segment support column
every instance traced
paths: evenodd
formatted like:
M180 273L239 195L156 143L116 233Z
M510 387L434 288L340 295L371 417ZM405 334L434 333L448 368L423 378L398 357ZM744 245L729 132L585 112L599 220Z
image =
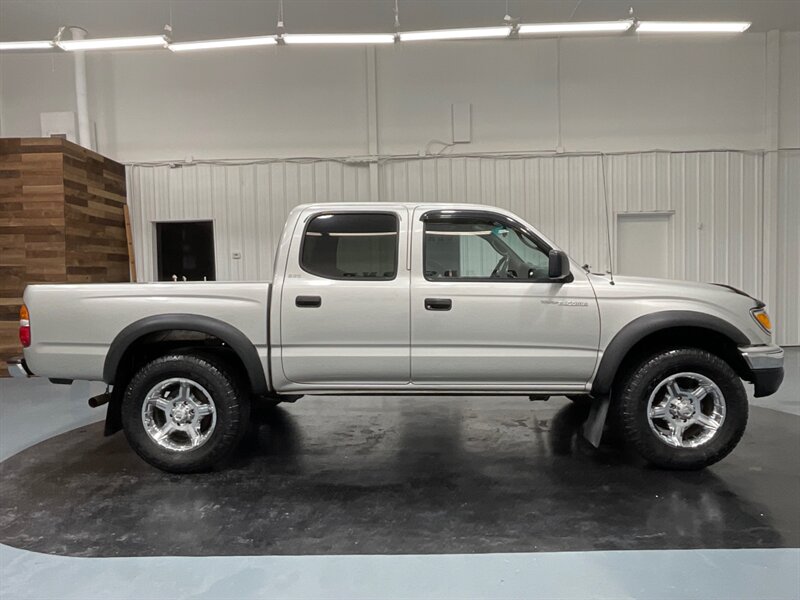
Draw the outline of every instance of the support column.
M85 51L74 51L74 57L75 87L80 145L90 150L94 150L91 133L91 122L89 116ZM79 27L70 27L72 38L78 40L86 38L87 31Z
M777 280L778 246L777 239L778 227L777 216L779 196L779 179L780 87L780 30L771 30L766 35L765 94L765 152L763 160L763 183L762 256L761 269L763 286L762 297L771 312L777 316L782 314L782 307L778 306Z
M372 157L379 154L378 117L377 78L377 51L375 47L368 47L365 49L366 55L366 87L367 121L367 154ZM369 163L370 201L381 201L380 167L376 160Z

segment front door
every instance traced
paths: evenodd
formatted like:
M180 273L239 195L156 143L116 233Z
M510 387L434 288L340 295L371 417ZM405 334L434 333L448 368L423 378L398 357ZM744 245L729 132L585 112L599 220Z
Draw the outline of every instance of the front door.
M281 351L283 372L288 380L300 383L331 384L365 383L408 384L410 377L409 273L407 259L408 210L388 205L379 209L346 211L338 210L309 209L302 214L293 235L281 300Z
M411 314L412 320L412 383L423 385L444 384L485 385L493 387L531 385L531 389L586 384L595 367L599 336L599 316L594 291L582 270L566 281L548 281L548 245L521 223L500 213L417 208L413 220L415 246L412 252Z

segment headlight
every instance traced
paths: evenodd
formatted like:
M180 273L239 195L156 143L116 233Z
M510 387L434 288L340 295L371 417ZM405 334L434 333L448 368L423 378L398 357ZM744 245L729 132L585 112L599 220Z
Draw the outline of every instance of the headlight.
M751 314L756 322L757 322L766 333L771 334L771 328L772 328L770 319L766 311L762 308L755 308L751 310Z

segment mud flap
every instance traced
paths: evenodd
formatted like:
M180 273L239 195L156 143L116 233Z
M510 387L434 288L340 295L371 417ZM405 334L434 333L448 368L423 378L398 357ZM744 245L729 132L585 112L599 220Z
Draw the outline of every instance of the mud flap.
M610 402L610 396L604 396L593 400L589 415L583 426L583 435L595 448L599 447L602 436Z
M110 393L110 399L108 402L104 432L104 436L110 436L122 429L122 418L121 414L122 396L122 390L118 391L117 390L119 386L115 386Z

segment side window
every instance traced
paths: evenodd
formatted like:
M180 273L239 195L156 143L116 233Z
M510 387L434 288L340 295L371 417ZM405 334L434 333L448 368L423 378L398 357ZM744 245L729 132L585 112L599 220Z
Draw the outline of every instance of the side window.
M488 280L506 279L542 280L547 278L549 261L547 249L543 248L524 230L509 226L489 217L457 217L438 220L430 219L425 221L424 247L424 275L429 280L451 279Z
M306 271L314 275L331 279L380 280L390 280L396 278L398 258L398 220L395 215L383 213L334 213L317 215L307 224L302 243L300 265Z

